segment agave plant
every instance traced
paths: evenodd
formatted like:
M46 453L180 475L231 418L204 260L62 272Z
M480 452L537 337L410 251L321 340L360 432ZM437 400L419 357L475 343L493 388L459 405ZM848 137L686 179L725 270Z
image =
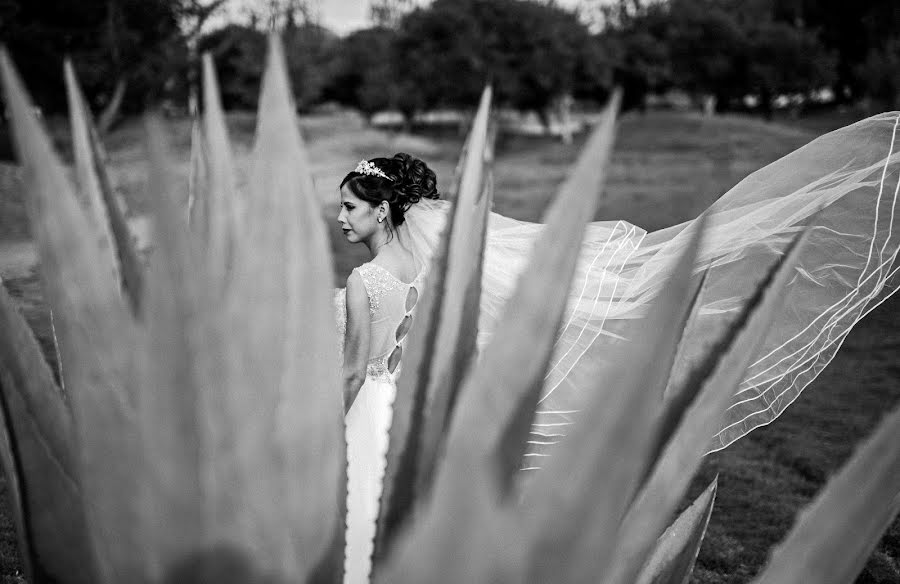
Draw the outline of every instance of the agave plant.
M0 67L24 175L45 288L57 325L65 391L58 388L32 334L0 286L0 459L7 474L23 559L31 582L336 582L342 580L345 460L335 329L331 312L331 259L278 43L273 39L263 84L253 165L246 192L238 190L211 60L204 58L204 118L193 160L189 218L172 178L160 122L148 122L148 151L156 246L145 270L106 179L100 148L70 67L67 71L75 152L75 186L55 155L7 55L0 55ZM600 194L613 141L618 98L613 99L547 214L545 231L489 346L476 358L479 282L492 183L491 92L487 89L461 158L454 208L417 309L396 401L375 549L375 582L686 582L712 509L714 484L666 530L756 346L765 335L806 235L799 234L725 332L663 401L683 333L704 280L693 265L703 235L702 222L653 308L618 360L621 368L594 391L578 422L541 471L526 476L519 470L585 228ZM848 582L900 506L900 416L895 411L799 521L760 581L793 582ZM838 528L853 526L852 539Z

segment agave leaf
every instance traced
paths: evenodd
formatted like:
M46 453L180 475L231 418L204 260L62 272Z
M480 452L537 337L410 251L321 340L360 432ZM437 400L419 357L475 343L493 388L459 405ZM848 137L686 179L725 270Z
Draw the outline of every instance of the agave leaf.
M204 243L208 235L208 204L209 196L208 181L208 155L202 128L202 123L198 117L192 119L190 149L190 163L187 206L189 221L192 230Z
M420 453L426 406L426 392L432 370L432 361L437 356L436 343L438 327L438 317L446 291L445 284L449 247L448 231L452 230L452 215L448 221L439 246L432 261L427 280L416 307L415 326L411 327L404 360L404 374L399 377L389 433L389 444L373 554L376 560L385 558L396 532L410 515L416 500L416 484L420 469Z
M67 59L64 66L72 132L72 143L76 167L76 174L83 204L87 207L92 228L97 235L99 246L107 260L108 268L117 281L121 281L123 291L128 298L135 313L139 312L143 283L143 267L138 258L128 226L118 200L115 196L105 169L102 151L89 109L86 105L71 62Z
M72 147L74 155L78 194L85 209L92 229L97 237L97 245L103 251L102 256L112 277L116 280L120 279L119 267L104 205L100 191L99 181L95 171L96 166L90 142L90 129L86 118L87 113L71 61L66 59L64 65L65 78L70 116Z
M95 581L89 538L83 516L81 494L77 479L71 415L35 338L4 288L0 285L0 392L4 422L2 456L19 537L19 549L31 581L40 581L49 576L56 580L86 584Z
M575 424L559 451L533 479L529 500L536 505L534 531L535 582L553 578L560 582L580 582L590 573L602 572L612 558L618 525L638 489L653 452L655 429L660 419L661 397L671 370L671 358L656 359L657 355L671 356L679 342L688 306L696 294L692 274L703 231L702 222L694 227L688 244L647 316L639 322L632 338L616 347L617 355L611 359L615 369L597 373L601 383L587 400L587 404L580 415L591 424Z
M34 425L42 436L41 440L53 457L62 472L71 477L77 476L77 458L73 446L74 431L71 414L60 390L55 383L51 369L44 358L40 347L29 326L17 309L13 300L0 282L0 352L0 366L11 376L10 380L18 387L31 408L29 414L35 416Z
M526 547L516 544L524 530L505 515L506 507L499 505L509 466L500 461L509 431L520 431L523 444L537 398L522 394L536 393L549 361L556 331L566 305L567 283L572 278L584 228L593 211L596 198L583 195L600 190L605 160L611 148L618 102L616 98L588 145L586 154L552 206L544 233L536 244L534 258L522 277L491 342L461 391L458 409L452 420L443 460L439 465L430 500L419 512L422 518L399 538L397 551L385 573L385 581L426 581L425 566L449 581L495 581L504 568L503 559L509 549ZM515 419L522 402L530 399L532 410L525 425Z
M735 392L758 348L764 340L784 296L784 290L794 273L797 259L809 232L808 226L792 240L785 252L761 282L742 313L724 334L723 339L733 339L725 353L721 343L707 357L715 364L709 377L690 376L690 383L702 383L702 389L690 407L649 478L623 521L619 531L618 546L613 565L605 582L625 583L633 581L658 536L664 529L664 520L674 509L697 469L709 443L719 425L722 413ZM710 367L704 363L697 372L707 371Z
M648 562L643 568L636 584L687 584L689 580L712 513L717 487L717 477L706 489L676 520L659 539Z
M876 430L819 494L814 502L801 513L789 535L772 553L766 569L754 582L759 584L776 583L783 584L813 582L824 584L841 584L853 581L859 573L884 532L892 522L900 509L900 406L885 417Z
M475 353L481 291L482 261L488 216L490 211L491 195L485 188L490 182L490 165L493 150L488 141L492 90L488 86L482 94L480 104L465 149L459 188L453 208L452 228L449 234L449 249L444 287L454 293L444 295L439 318L436 346L441 348L433 361L433 369L429 377L427 422L423 429L418 488L419 492L427 492L432 481L436 461L453 414L462 380Z
M117 283L105 268L97 240L44 130L34 115L30 101L7 55L4 51L0 56L0 68L18 156L23 165L29 215L41 260L43 279L59 337L63 371L77 425L77 443L80 448L81 483L87 508L87 518L98 560L101 581L141 582L140 545L132 528L136 523L133 504L138 482L132 467L138 459L135 429L129 418L133 413L123 382L129 348L133 346L134 330L130 315Z
M155 579L187 550L198 549L203 542L204 499L201 487L205 460L201 456L201 445L209 442L200 433L204 427L196 422L202 418L198 408L203 406L194 366L202 362L198 340L203 342L202 329L198 322L205 314L200 309L199 289L202 283L202 268L195 258L180 205L175 201L171 167L160 122L149 117L146 124L148 139L148 158L150 165L149 198L152 202L156 246L151 264L145 301L146 327L135 352L134 378L132 382L137 388L137 409L147 480L141 484L141 526L148 571Z
M229 271L233 258L239 207L238 203L234 161L229 140L214 66L210 55L206 53L203 57L204 94L204 123L205 141L208 169L208 186L203 194L206 198L206 222L208 251L207 262L210 266L212 276L215 281L223 281Z
M702 385L698 383L686 386L664 398L665 402L659 422L650 430L654 432L651 452L641 476L639 484L643 485L652 470L655 466L665 446L673 435L688 408L695 398ZM695 288L690 301L681 314L681 320L678 325L682 332L679 347L685 340L684 334L687 330L688 322L695 312L708 273L708 269L703 272ZM670 372L670 380L674 370L677 353L677 349L668 355L669 359L667 366Z
M435 498L445 498L450 490L455 491L452 496L460 503L449 512L444 508L439 509L430 501L425 508L416 509L416 520L399 533L391 553L374 574L373 582L396 584L417 584L423 582L522 582L521 568L526 565L522 554L525 549L519 517L511 509L497 505L497 485L488 468L483 464L471 464L466 474L449 481L439 475L433 486Z
M12 382L4 369L0 367L0 412L3 416L3 422L0 426L0 467L6 480L7 499L16 533L16 539L18 550L22 563L23 571L29 582L38 582L35 570L36 561L35 552L32 548L30 535L25 517L24 491L16 457L13 451L13 444L10 414L4 396L11 391Z
M234 238L242 243L237 249L230 284L222 302L221 360L222 396L234 425L216 430L233 447L230 472L219 479L230 488L220 503L220 513L233 513L234 535L260 565L272 567L280 577L298 582L322 564L323 554L341 552L333 546L335 529L343 531L342 500L346 493L342 467L345 463L341 397L336 353L337 341L332 311L331 255L313 186L310 167L298 128L281 46L272 36L261 95L248 210Z
M435 380L437 360L442 352L436 350L447 284L451 240L454 226L466 221L478 220L478 212L486 219L489 211L490 193L483 192L473 204L471 193L478 176L484 169L478 164L479 158L487 165L491 156L492 138L483 133L489 116L490 92L488 87L483 94L479 110L460 158L454 190L458 192L464 178L470 183L463 202L474 217L459 217L465 213L452 212L429 270L428 279L416 308L416 324L411 329L404 361L405 374L400 377L393 412L374 552L375 558L384 558L398 529L409 516L417 497L431 480L422 477L432 473L434 450L438 447L442 425L446 417L445 413L426 417L427 391L441 380ZM473 275L466 286L470 297L480 285L480 278ZM441 402L446 407L450 405L452 388L443 386ZM476 225L470 227L483 242L484 226ZM477 252L479 271L481 251L471 248L462 251L469 256ZM425 433L431 433L431 448L424 447ZM469 318L463 326L471 326L472 308L466 308ZM471 355L463 349L458 360L465 361ZM474 317L477 325L477 305L474 309ZM462 197L456 196L457 206ZM473 166L467 174L464 169Z

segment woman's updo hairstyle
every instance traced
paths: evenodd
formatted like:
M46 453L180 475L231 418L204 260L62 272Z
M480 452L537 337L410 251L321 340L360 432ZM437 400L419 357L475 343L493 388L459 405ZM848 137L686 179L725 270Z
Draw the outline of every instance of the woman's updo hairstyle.
M390 208L393 223L398 226L405 221L405 213L409 207L423 199L439 199L439 194L436 188L436 175L423 161L405 153L397 153L391 158L374 158L367 161L387 176L386 178L373 174L366 174L355 171L348 173L341 182L340 189L346 185L353 195L375 206L386 200Z

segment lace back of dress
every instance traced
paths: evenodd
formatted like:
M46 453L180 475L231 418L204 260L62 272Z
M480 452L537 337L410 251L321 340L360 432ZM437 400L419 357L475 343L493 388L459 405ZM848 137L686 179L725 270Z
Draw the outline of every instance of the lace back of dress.
M396 378L399 372L405 341L413 324L414 312L419 297L418 282L419 278L408 284L401 281L385 269L375 264L368 263L358 268L369 298L370 314L372 321L372 340L369 358L370 362L369 369L373 376L390 376Z

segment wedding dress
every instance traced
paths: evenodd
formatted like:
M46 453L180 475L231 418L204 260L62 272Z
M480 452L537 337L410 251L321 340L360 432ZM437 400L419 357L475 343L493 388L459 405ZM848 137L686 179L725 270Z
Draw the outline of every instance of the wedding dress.
M807 224L812 227L774 323L742 382L708 450L720 450L757 427L772 422L827 365L855 323L896 291L898 282L897 254L900 247L900 224L894 227L900 183L900 154L897 143L900 112L877 115L825 135L745 178L706 210L707 227L694 270L707 276L681 345L682 352L674 376L715 341L795 235ZM605 375L611 344L627 342L635 323L645 314L687 245L694 220L650 233L625 221L599 221L588 224L567 308L545 381L524 469L535 469L574 422L585 397ZM347 416L348 442L360 438L348 454L351 466L372 474L350 476L351 489L365 489L374 507L366 507L365 521L372 521L359 548L370 550L384 461L396 373L385 377L381 372L366 381L357 410ZM543 226L491 213L486 240L479 319L479 348L488 343ZM449 202L425 199L411 207L397 233L421 266L428 266L451 207ZM389 320L392 327L402 320L400 301L394 299ZM361 437L377 434L378 440L366 445ZM358 512L348 508L348 526ZM405 288L395 283L397 299ZM357 506L352 491L348 503ZM382 351L392 344L387 336Z
M404 342L411 326L425 271L420 269L416 278L410 283L403 282L386 269L369 261L355 269L362 279L368 298L371 323L370 349L365 381L345 418L348 468L347 519L345 553L345 584L368 583L378 509L388 444L388 434L392 417L392 406L396 392L396 380L399 373ZM345 289L338 291L336 300L342 339L346 328L346 310Z

